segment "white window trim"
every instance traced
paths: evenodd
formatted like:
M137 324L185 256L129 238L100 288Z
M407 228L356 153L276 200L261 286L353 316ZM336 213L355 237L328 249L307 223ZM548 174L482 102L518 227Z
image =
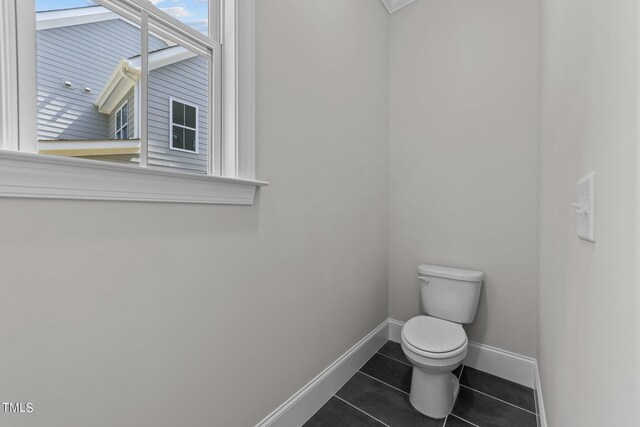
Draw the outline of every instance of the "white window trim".
M128 102L129 101L125 100L116 111L116 114L114 118L115 122L114 124L115 130L115 139L119 139L117 136L119 131L122 131L125 125L127 126L127 138L125 139L130 139L131 134L130 130L132 126L129 126L129 119L130 113L128 107ZM127 107L127 119L126 124L122 124L122 119L121 120L121 124L120 128L118 128L117 123L117 115L120 114L122 118L122 110L126 107Z
M199 109L198 105L173 97L169 97L169 149L182 152L193 154L199 154L199 146L200 142L199 137ZM191 128L185 125L181 125L173 123L173 102L177 102L182 104L188 106L195 108L196 112L196 128ZM195 151L177 148L173 147L173 127L176 126L186 129L195 130Z
M32 1L0 0L0 90L0 180L0 197L15 197L61 199L148 201L159 202L251 205L254 201L256 189L269 183L255 179L255 0L237 0L234 6L236 28L233 52L226 48L226 55L233 54L237 65L233 76L224 76L226 86L232 77L234 92L236 99L235 141L225 141L223 150L233 148L236 168L221 167L223 176L189 174L176 171L160 170L81 159L33 154L37 151L37 135L36 88L31 79L19 79L19 70L35 70L35 55L20 55L19 52L35 52L35 23ZM220 58L216 56L216 67L220 73ZM215 23L216 12L212 9L210 15ZM226 92L219 87L211 87L216 91ZM224 156L220 153L216 153L218 160ZM228 4L232 0L220 0ZM135 128L135 137L140 136ZM20 24L16 30L16 21Z

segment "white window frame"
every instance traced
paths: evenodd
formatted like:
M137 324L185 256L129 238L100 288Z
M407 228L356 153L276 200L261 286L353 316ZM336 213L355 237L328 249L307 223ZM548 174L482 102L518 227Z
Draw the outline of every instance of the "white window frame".
M169 148L172 150L179 151L192 154L199 154L199 109L198 105L173 97L169 97ZM196 114L196 127L192 128L185 125L181 125L173 123L173 103L175 102L188 106L195 108ZM184 129L195 130L195 151L184 149L177 148L173 146L173 126L177 126Z
M129 122L130 112L128 106L128 101L124 101L120 107L116 111L114 119L115 121L114 125L115 131L114 135L116 140L123 139L130 139L131 134L130 129ZM117 121L118 113L122 118L122 112L125 107L127 108L127 121L123 124L121 118L121 124L118 129ZM118 133L122 131L126 125L127 129L127 138L118 138Z
M253 204L257 188L268 184L255 178L255 0L210 0L209 15L210 33L221 41L214 50L213 71L223 78L211 80L213 109L224 112L222 116L216 114L210 126L220 142L210 147L210 170L207 176L127 165L37 154L37 98L35 80L36 60L34 2L30 0L0 0L0 197L13 197L106 200L129 200L184 203ZM151 10L155 19L178 27L185 37L208 44L212 39L181 23L176 25L175 20L143 0L117 0L121 3L145 10ZM140 110L139 122L143 129L135 129L136 136L145 139L146 113Z

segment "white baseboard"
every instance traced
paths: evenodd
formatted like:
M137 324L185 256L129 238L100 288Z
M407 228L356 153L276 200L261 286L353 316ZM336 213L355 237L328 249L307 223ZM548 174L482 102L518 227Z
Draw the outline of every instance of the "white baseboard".
M547 423L546 416L543 399L542 389L538 364L536 362L535 371L535 388L534 386L535 394L535 402L538 415L538 427L547 427Z
M465 365L497 376L504 379L532 388L535 386L535 372L536 360L532 358L528 357L486 345L474 342L469 342L468 352L464 362Z
M389 332L389 319L385 321L344 354L268 416L258 423L255 427L282 427L301 426L331 398L388 340Z
M463 363L465 365L531 388L535 387L535 377L536 361L535 359L483 344L470 341L467 355ZM389 323L389 339L395 342L400 342L401 332L404 323L390 318Z
M398 321L394 319L389 319L389 340L399 343L401 342L401 331L405 323L405 322Z

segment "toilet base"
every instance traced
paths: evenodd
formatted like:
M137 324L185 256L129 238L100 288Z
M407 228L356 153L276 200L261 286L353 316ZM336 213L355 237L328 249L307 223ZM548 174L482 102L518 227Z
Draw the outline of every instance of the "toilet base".
M426 416L437 419L445 418L451 412L459 391L459 380L450 372L437 372L414 366L412 374L412 380L410 394L410 401L414 408Z

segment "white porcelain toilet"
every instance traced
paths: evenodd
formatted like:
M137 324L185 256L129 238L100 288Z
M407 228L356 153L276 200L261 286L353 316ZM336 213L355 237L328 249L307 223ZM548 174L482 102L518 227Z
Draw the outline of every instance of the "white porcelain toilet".
M474 320L479 299L482 281L484 276L482 272L430 265L421 265L418 270L421 304L426 315L412 318L403 326L401 334L401 347L413 366L410 400L415 409L429 417L438 419L446 417L452 409L459 390L458 380L452 373L463 361L467 353L468 340L462 324L470 323Z

